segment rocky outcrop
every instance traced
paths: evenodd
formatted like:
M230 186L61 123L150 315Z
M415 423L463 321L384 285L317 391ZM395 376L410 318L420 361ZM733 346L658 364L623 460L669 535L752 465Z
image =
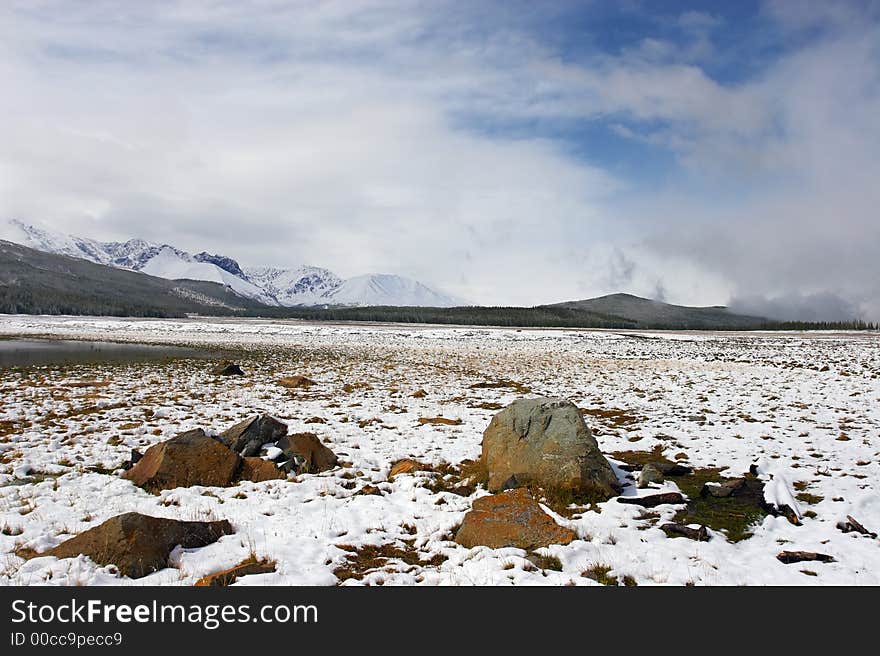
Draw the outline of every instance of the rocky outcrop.
M40 555L68 558L84 555L99 565L115 565L123 575L138 578L167 567L170 553L178 545L188 549L202 547L218 540L221 536L233 533L232 527L227 520L211 522L185 521L154 517L132 512L117 516L68 540L54 548Z
M608 498L619 491L619 484L611 466L599 450L597 442L584 422L582 415L573 403L560 399L539 398L518 400L494 416L483 435L482 460L489 474L488 486L490 491L535 485L549 489L570 491Z
M465 516L462 524L455 537L456 542L466 547L482 545L492 548L515 547L527 550L532 550L552 544L568 544L578 536L570 529L558 525L540 506L526 489L517 489L499 494L482 497L474 501L472 508Z
M264 444L276 442L287 435L288 426L270 415L263 414L250 417L221 433L218 439L229 448L243 457L251 457L259 454Z
M183 433L162 443L150 447L139 461L123 474L124 478L151 492L179 487L186 487L194 485L215 486L227 486L233 482L241 465L241 458L235 453L219 442L207 436L201 428Z

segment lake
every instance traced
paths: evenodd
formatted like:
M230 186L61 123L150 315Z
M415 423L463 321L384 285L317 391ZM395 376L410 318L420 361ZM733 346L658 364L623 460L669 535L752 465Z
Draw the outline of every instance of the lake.
M219 356L216 352L177 346L71 340L19 339L0 340L0 367L84 363L152 361L166 359L191 358L209 358Z

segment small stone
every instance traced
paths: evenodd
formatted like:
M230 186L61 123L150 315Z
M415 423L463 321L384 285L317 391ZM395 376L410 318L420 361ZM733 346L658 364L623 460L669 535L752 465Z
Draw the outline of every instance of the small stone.
M669 492L659 494L637 497L618 497L617 501L622 504L637 505L644 507L651 508L659 505L668 504L681 504L685 503L683 496L677 492Z
M238 364L230 361L222 361L213 368L213 374L223 376L241 376L245 375L244 372Z
M655 483L661 483L664 481L664 477L658 468L651 464L647 464L642 469L638 478L638 488L646 488Z
M683 536L698 541L708 541L710 538L707 528L701 525L697 528L677 523L667 523L659 527L669 536Z

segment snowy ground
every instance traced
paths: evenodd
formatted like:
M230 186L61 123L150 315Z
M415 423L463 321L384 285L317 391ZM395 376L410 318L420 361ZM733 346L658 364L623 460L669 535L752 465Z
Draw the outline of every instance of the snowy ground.
M602 564L611 575L645 584L880 584L880 541L835 528L849 514L871 530L880 531L880 338L866 334L678 334L331 325L231 320L134 320L0 316L0 334L196 345L230 348L249 375L240 379L216 379L205 360L125 364L50 366L0 371L0 582L15 584L192 584L198 577L232 566L253 554L276 562L276 573L242 577L237 584L337 584L334 572L355 548L384 545L417 554L416 559L386 561L382 568L345 584L597 584L580 573ZM610 501L559 522L576 530L581 539L541 552L558 557L563 571L536 568L520 550L463 549L449 539L473 499L428 489L432 474L403 475L386 481L391 463L406 456L430 464L453 463L479 456L481 435L496 410L479 406L509 403L522 394L511 388L471 388L475 383L517 381L537 395L566 397L588 411L586 418L605 453L656 448L697 467L722 466L733 477L757 461L791 492L795 483L811 496L798 504L803 526L768 516L750 538L733 544L717 533L708 543L667 537L657 526L675 514L675 506L658 507L659 518L646 518L641 508ZM187 488L151 495L117 476L132 447L142 449L191 428L219 431L255 412L271 413L289 424L291 432L314 431L349 465L320 475L224 488ZM182 519L230 519L237 532L210 546L174 555L176 566L131 582L85 560L23 559L13 553L23 547L41 551L126 510ZM833 554L837 562L783 565L774 556L783 549ZM285 389L276 380L300 373L319 383L308 391ZM419 417L461 419L461 425L419 425ZM382 494L358 494L365 485L377 486Z

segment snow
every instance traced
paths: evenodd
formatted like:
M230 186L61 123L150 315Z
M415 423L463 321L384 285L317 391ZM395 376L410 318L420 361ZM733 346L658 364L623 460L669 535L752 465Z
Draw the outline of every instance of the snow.
M214 264L184 259L171 248L164 247L139 270L143 273L172 280L183 279L200 280L214 282L229 286L239 295L255 299L267 303L271 303L271 298L259 287L232 274Z
M334 290L342 283L341 279L332 272L326 269L310 266L298 266L290 268L283 268L261 266L257 267L245 267L244 272L248 279L259 286L274 297L279 305L286 306L321 304L325 302L324 296Z
M336 304L341 305L381 305L445 307L466 304L460 300L431 289L415 280L388 274L370 274L344 280L327 269L306 265L283 268L266 266L254 266L239 270L237 261L225 257L200 253L196 256L169 245L158 245L139 239L131 239L125 242L102 242L49 231L15 220L0 222L0 237L41 251L86 259L100 264L133 270L168 279L188 279L215 282L230 286L236 293L269 305L287 306ZM213 258L217 261L226 259L236 274L208 260Z
M454 298L433 290L417 281L400 276L388 274L368 274L348 279L325 297L329 304L352 305L452 307L463 303Z
M518 330L416 326L324 325L258 320L144 320L77 317L0 316L0 334L191 345L233 350L247 377L218 380L205 360L35 367L0 371L0 584L133 584L86 559L19 558L14 551L22 546L42 551L121 512L133 511L181 519L229 519L237 532L201 549L180 551L173 566L134 583L182 586L255 555L277 561L277 571L236 583L334 585L348 546L412 543L425 560L442 555L443 563L410 565L397 560L346 584L497 585L596 585L580 573L597 563L609 566L614 577L631 576L640 585L757 585L880 585L880 541L835 528L849 514L874 532L880 527L880 338L866 333L639 333L653 339L633 339L626 331ZM716 531L708 543L668 537L658 527L674 516L677 506L658 506L656 521L646 520L640 508L611 500L570 519L555 518L578 533L578 540L540 551L560 559L562 571L536 570L520 549L463 548L448 539L482 489L470 497L429 490L427 472L387 479L391 463L406 456L426 463L457 462L480 455L481 435L495 411L480 407L487 403L507 404L520 396L513 389L471 388L477 382L511 379L529 385L534 395L562 396L589 410L621 409L638 420L620 425L586 414L603 452L662 449L667 458L683 452L693 467L726 467L724 473L736 477L757 463L768 502L790 505L803 516L799 527L780 517L766 517L750 538L733 544ZM222 488L182 488L151 495L113 473L135 447L141 450L190 428L221 430L256 412L277 415L293 432L314 431L350 466L315 475ZM782 549L827 552L837 562L784 565L774 557ZM276 380L296 373L318 381L310 390L288 390ZM458 426L418 425L418 417L461 418ZM627 496L677 489L672 479L652 491L626 487ZM365 484L380 488L382 496L356 494ZM806 503L794 496L804 486L815 498ZM411 398L418 388L427 391L425 398ZM326 423L306 423L317 415Z

